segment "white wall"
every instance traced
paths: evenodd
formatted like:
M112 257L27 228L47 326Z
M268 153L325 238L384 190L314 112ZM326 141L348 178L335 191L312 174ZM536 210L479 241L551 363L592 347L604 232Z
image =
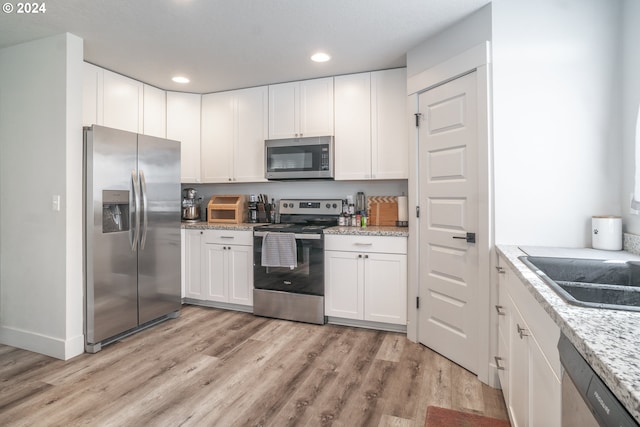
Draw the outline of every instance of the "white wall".
M623 188L621 197L622 205L623 222L627 232L640 235L640 216L629 214L629 199L634 187L635 161L635 144L634 140L637 110L640 103L640 47L640 0L623 0L622 68L622 117L623 165Z
M619 3L608 0L495 0L492 4L494 149L495 169L495 213L496 243L557 246L590 246L590 219L592 215L619 214L621 203L621 146L619 139L618 103L619 99L616 75L618 52L617 34Z
M452 57L481 43L491 39L491 3L456 23L407 52L407 74L408 78L443 62Z
M0 209L0 293L0 342L65 359L83 352L82 317L82 143L81 129L83 48L81 39L68 33L6 48L0 51L0 191L2 202ZM61 195L61 211L52 211L52 195Z

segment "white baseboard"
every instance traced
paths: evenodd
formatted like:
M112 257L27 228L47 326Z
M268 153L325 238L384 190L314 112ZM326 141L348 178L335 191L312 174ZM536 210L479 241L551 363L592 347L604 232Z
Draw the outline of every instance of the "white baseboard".
M84 352L84 335L80 335L67 340L57 338L19 329L4 326L0 326L0 343L6 345L31 351L63 360L67 360Z

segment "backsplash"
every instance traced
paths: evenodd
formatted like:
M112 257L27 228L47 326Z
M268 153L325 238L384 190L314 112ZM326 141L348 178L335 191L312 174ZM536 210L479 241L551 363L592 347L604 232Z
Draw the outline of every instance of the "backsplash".
M636 255L640 255L640 236L638 235L628 233L624 233L623 244L623 249L628 252L632 253Z
M344 199L349 195L353 195L354 199L357 192L362 191L367 196L397 196L408 193L408 180L353 181L307 180L305 181L273 181L258 183L201 184L182 184L181 188L195 188L198 192L197 196L202 198L202 203L206 206L212 195L229 194L266 194L268 198L278 200L282 198L331 198Z

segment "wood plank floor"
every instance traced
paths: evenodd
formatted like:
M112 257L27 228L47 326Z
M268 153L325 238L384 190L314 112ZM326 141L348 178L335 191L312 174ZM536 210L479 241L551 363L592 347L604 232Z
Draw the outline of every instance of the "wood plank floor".
M330 325L320 326L256 317L251 314L185 305L180 316L106 347L96 355L84 354L66 362L0 344L0 425L5 426L308 426L424 426L427 405L434 405L477 413L503 419L507 418L501 392L480 383L475 376L425 347L411 342L402 334Z

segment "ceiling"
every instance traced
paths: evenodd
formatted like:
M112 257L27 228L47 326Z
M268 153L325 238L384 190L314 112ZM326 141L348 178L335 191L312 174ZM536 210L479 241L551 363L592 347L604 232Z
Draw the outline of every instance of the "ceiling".
M405 66L407 51L429 37L487 4L491 0L134 0L57 0L46 3L46 13L36 14L0 13L0 48L68 31L84 39L84 57L87 61L163 89L199 93L204 93L319 77ZM308 58L319 49L332 55L332 60L326 63L314 63ZM172 82L170 78L178 74L188 76L192 81L185 85Z

